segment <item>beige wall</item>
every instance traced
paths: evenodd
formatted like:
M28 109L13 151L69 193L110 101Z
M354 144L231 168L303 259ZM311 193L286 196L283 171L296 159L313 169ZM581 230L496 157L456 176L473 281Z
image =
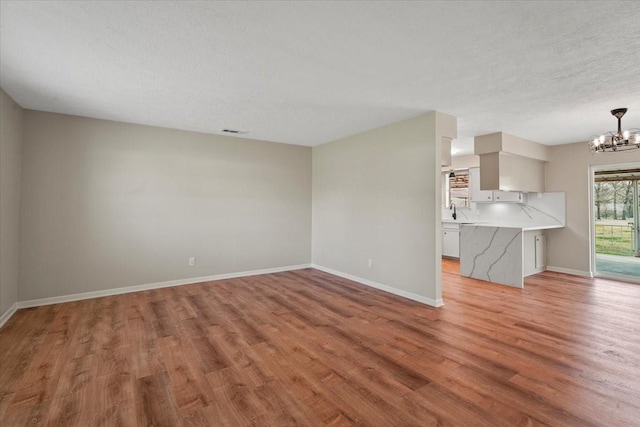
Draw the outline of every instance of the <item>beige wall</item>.
M440 178L441 174L439 138L437 134L437 113L432 113L362 133L313 148L313 241L312 258L316 265L422 297L425 302L433 304L441 300L440 277L441 272L440 257L441 251L440 226L441 204ZM368 267L368 259L373 259L373 268Z
M480 155L480 171L481 181L480 190L487 190L520 191L531 192L545 192L545 162L538 160L502 152L486 154Z
M539 143L531 141L512 135L506 133L502 133L502 151L507 153L548 162L549 158L549 147Z
M545 162L527 157L505 153L499 153L500 162L499 173L500 179L499 186L501 190L512 191L541 192L545 192Z
M443 171L449 171L450 168L456 169L468 169L474 167L479 167L480 156L475 155L466 155L462 156L453 157L451 167L449 168L443 168Z
M310 263L311 231L311 148L181 131L26 110L25 118L21 227L19 300L27 300L212 275ZM188 257L197 257L196 267L188 267Z
M549 147L544 145L502 132L492 133L493 134L482 135L474 137L474 154L479 155L501 152L544 161L549 161Z
M18 294L18 266L20 187L23 129L23 109L8 96L4 91L0 89L0 317L4 314L17 302Z
M311 238L311 148L29 111L24 112L2 91L1 126L2 151L0 316L15 302L134 285L309 263L312 257L315 264L436 301L441 297L439 255L440 148L436 112L313 148L313 245ZM548 231L548 266L583 273L589 272L589 165L640 162L640 151L592 156L583 142L552 147L545 172L546 190L567 192L567 228ZM196 267L186 266L189 256L197 257ZM20 258L16 251L20 218ZM22 207L19 213L22 157ZM373 268L367 266L367 259L373 259Z
M621 163L640 162L640 150L609 154L590 154L586 141L551 147L550 161L546 165L546 191L566 191L567 209L566 228L547 231L547 264L552 267L588 274L590 270L590 250L589 235L590 231L589 170L590 165L616 164Z

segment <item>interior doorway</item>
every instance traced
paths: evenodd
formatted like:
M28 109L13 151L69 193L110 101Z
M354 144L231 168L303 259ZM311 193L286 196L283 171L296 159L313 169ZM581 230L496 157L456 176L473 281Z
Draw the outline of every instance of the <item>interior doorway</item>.
M621 278L640 282L640 163L620 165L596 166L592 167L592 254L592 268L595 276Z

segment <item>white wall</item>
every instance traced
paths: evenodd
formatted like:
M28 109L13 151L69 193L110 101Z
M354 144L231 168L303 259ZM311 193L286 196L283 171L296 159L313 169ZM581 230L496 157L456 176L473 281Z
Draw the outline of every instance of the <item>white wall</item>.
M590 248L589 235L590 231L589 170L590 165L616 164L634 162L640 162L640 150L636 150L618 153L607 154L601 153L590 155L586 141L577 143L561 145L551 147L550 160L546 165L546 191L566 191L567 203L566 216L566 228L547 231L547 263L550 268L557 268L583 274L590 274Z
M480 157L476 155L465 155L463 156L457 156L452 158L452 163L450 168L443 168L443 171L448 171L452 168L456 170L459 169L468 169L474 167L479 167L480 161Z
M18 266L20 187L23 129L23 109L8 96L4 91L0 89L0 320L18 300Z
M440 184L438 112L348 137L313 149L313 246L311 238L311 148L165 129L31 111L24 111L2 91L1 96L1 189L0 316L19 301L173 280L310 263L312 247L314 264L388 286L438 305L440 298ZM589 270L589 165L640 162L640 150L624 153L591 155L584 142L552 147L545 173L547 191L567 192L567 227L548 231L548 266L587 274ZM187 257L197 256L197 266L187 267ZM372 269L366 266L368 258L374 261Z
M315 265L382 285L433 305L441 304L441 240L440 236L441 204L440 182L441 178L440 149L437 121L440 114L435 112L352 136L313 148L313 241L312 258ZM368 258L373 260L373 268L367 267Z
M20 301L196 277L310 263L311 231L311 148L181 131L26 110L25 121L20 249L20 285L18 297ZM187 261L190 256L197 256L197 265L189 268Z

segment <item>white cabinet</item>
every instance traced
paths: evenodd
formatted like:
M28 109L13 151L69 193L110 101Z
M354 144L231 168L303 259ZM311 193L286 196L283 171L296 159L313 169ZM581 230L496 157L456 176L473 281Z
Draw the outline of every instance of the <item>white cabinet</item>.
M442 255L446 257L459 258L459 232L460 224L450 223L443 222L442 237Z
M469 195L470 201L475 203L482 202L491 202L494 200L494 196L493 191L486 191L480 190L480 168L469 168Z
M541 272L546 269L546 237L543 230L529 230L523 232L523 242L524 262L523 275L527 276Z
M471 202L478 203L494 202L509 203L523 203L523 193L514 191L484 190L480 190L480 168L469 168L469 197Z
M459 231L447 230L443 230L442 251L442 255L448 257L459 258Z
M521 192L507 191L494 191L494 202L508 202L523 203L523 195Z
M535 266L536 270L543 271L546 267L546 237L543 233L539 235L536 235L535 240Z

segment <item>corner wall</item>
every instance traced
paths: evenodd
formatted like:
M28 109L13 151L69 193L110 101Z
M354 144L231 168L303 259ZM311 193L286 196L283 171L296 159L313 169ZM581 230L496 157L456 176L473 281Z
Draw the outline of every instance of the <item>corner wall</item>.
M0 89L0 326L12 312L18 299L18 281L19 225L19 220L21 185L22 146L23 136L23 110L4 90Z
M314 266L435 306L442 305L441 276L441 189L441 155L440 138L436 121L440 113L434 112L322 145L313 148L313 193L312 258ZM368 267L369 258L373 261L372 267Z
M174 130L26 110L25 121L20 249L20 275L19 300L24 301L185 279L309 264L311 259L311 148L306 147ZM188 266L188 257L196 257L196 266Z
M549 267L557 270L586 275L590 275L590 247L589 236L590 232L589 165L613 165L623 163L640 162L640 150L636 150L619 153L606 153L590 154L586 141L577 143L554 146L550 147L550 160L546 165L546 192L561 191L566 192L566 227L561 229L547 230L547 263Z

